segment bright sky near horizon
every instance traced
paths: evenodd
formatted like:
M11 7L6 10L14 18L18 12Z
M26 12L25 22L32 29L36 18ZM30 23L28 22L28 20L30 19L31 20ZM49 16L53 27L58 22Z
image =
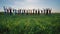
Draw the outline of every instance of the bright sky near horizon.
M15 8L24 8L28 9L29 8L31 9L36 8L34 9L41 8L39 9L46 8L52 8L52 12L58 12L59 14L60 10L60 0L0 0L0 11L4 10L3 9L3 5L4 6Z

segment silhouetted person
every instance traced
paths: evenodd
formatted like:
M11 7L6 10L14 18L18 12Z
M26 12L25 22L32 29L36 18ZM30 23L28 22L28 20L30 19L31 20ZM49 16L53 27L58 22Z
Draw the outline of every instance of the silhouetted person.
M41 11L41 15L43 13L42 9Z
M9 9L7 9L7 15L9 13Z
M13 13L15 16L16 13L16 9L13 9Z
M38 14L40 14L40 11L38 11Z
M46 9L46 16L48 13L48 9Z
M35 12L37 15L37 10Z
M28 15L28 10L26 10L26 14Z
M39 8L38 10L38 14L40 14Z
M4 5L3 9L4 7L4 13L6 14L7 13L7 9Z
M49 14L51 14L51 10L49 10Z
M25 11L24 9L24 13L25 15Z
M36 9L33 9L33 15L35 10Z
M10 9L10 16L12 13L12 9Z
M45 8L44 10L44 15L45 13Z
M22 13L21 12L21 8L19 11L18 9L18 14Z

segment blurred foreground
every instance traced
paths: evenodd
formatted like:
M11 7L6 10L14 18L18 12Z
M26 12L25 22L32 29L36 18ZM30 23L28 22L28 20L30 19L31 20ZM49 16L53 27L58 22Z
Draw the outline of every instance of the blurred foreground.
M21 15L23 14L19 15L18 14L14 15L8 15L10 14L5 15L2 13L0 13L0 34L60 34L60 14L56 14L46 15L40 14L42 15L34 15L36 14L32 15Z

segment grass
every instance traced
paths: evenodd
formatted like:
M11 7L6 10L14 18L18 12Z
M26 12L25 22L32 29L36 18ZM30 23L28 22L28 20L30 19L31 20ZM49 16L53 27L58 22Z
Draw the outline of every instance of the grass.
M60 34L60 14L56 14L46 15L39 14L41 15L8 15L0 14L0 34Z

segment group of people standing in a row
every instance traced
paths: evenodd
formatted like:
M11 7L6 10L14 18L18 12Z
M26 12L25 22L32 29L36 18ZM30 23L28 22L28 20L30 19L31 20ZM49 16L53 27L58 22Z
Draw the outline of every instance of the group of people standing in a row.
M44 10L36 9L21 9L15 10L17 9L8 8L4 7L4 12L10 14L11 15L12 14L16 15L14 14L51 14L51 9L50 8L42 9Z

